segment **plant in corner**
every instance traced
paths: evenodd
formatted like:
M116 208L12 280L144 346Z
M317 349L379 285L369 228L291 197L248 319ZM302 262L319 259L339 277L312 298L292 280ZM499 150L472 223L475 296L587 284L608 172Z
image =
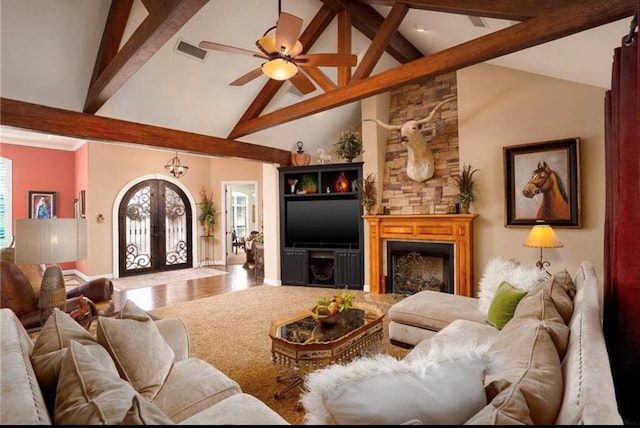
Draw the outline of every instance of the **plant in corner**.
M473 168L470 164L463 164L460 173L456 176L453 177L459 189L458 200L460 204L462 214L469 214L469 204L475 200L474 189L474 182L473 176L478 170Z
M371 173L365 177L357 181L356 186L357 192L360 198L361 203L365 209L365 210L368 215L372 214L372 210L376 203L376 195L375 178L375 174Z
M335 154L347 160L348 164L352 162L354 158L363 153L363 144L358 132L351 126L342 132L337 142L335 142L333 146Z
M210 236L210 233L215 223L215 215L217 212L214 205L213 196L212 192L209 194L203 186L200 191L200 200L198 204L201 210L198 216L198 220L203 229L206 236Z

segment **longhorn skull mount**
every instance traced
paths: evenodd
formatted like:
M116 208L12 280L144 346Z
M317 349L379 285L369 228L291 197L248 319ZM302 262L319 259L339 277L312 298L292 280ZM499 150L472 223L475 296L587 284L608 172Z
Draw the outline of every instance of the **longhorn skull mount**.
M410 179L419 182L425 181L433 177L435 170L435 162L433 153L421 132L425 127L424 125L432 121L437 111L445 104L458 99L454 96L442 101L435 106L427 117L419 120L409 120L401 125L391 125L383 122L377 119L363 119L363 121L370 121L375 122L387 130L399 130L401 135L401 142L407 149L408 156L407 163L407 174Z

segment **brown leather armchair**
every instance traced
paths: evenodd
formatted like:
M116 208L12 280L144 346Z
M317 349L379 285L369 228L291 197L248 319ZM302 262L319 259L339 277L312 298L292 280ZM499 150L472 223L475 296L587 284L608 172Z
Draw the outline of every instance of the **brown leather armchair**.
M32 285L19 266L3 258L0 262L0 307L9 308L15 313L28 331L37 331L41 328L40 313L38 306L38 297ZM94 318L100 315L110 315L113 311L113 303L111 298L113 291L113 285L110 279L100 278L81 285L65 293L67 297L65 311L69 313L84 306L88 311L88 317ZM103 304L99 310L95 302Z

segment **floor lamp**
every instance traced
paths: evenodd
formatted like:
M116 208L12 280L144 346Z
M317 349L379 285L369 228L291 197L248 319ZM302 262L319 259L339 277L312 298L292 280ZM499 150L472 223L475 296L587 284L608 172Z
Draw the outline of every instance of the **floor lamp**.
M563 247L563 243L559 239L553 230L550 225L535 225L531 230L523 245L527 247L540 248L540 260L536 262L536 266L541 270L545 270L548 276L552 275L544 268L550 266L550 262L543 260L542 252L543 248L559 248Z
M15 264L47 264L42 281L38 301L40 312L41 324L43 325L56 307L64 311L66 304L66 292L63 274L60 266L56 263L77 261L86 258L86 219L80 218L61 219L55 218L51 219L16 219Z

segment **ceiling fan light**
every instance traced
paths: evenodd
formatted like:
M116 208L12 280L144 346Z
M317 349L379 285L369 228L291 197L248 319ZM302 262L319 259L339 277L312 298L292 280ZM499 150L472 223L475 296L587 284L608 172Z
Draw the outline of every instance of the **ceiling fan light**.
M276 52L275 34L269 34L264 36L258 40L258 44L267 52L271 53Z
M301 43L298 39L295 44L288 52L286 51L280 52L280 49L276 48L276 37L274 33L265 35L259 39L257 43L268 53L274 53L279 52L283 55L287 55L291 57L294 57L302 52L303 48Z
M277 80L285 80L289 79L294 76L298 72L298 68L296 64L281 58L277 58L262 64L262 69L263 73L272 79Z

